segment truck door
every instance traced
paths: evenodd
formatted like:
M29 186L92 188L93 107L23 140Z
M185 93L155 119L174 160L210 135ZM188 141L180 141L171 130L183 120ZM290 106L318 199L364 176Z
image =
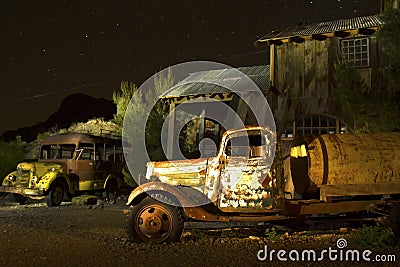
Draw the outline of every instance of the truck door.
M227 139L224 150L220 176L221 186L221 192L219 206L223 211L228 212L246 211L250 212L268 209L272 210L274 206L273 204L274 184L269 171L270 167L268 162L268 147L264 136L259 132L253 135L248 135L244 133L246 135L236 135Z

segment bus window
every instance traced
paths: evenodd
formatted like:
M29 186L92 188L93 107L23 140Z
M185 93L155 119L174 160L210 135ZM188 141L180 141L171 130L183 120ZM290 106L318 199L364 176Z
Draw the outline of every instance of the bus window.
M116 161L121 162L123 162L124 158L123 153L123 151L122 147L116 147Z
M97 143L95 144L96 156L96 160L105 160L105 147L104 143Z
M72 159L74 154L75 149L75 145L73 144L65 144L61 145L43 145L41 149L40 158L41 159Z
M115 160L115 147L114 145L110 145L106 144L105 157L106 155L105 159L106 161L110 161L114 162Z
M94 160L94 145L91 143L80 143L78 148L77 151L77 155L76 160Z

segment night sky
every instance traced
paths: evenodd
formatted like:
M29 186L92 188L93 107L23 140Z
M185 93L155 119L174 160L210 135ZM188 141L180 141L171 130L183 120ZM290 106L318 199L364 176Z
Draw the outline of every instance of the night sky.
M221 62L235 67L264 64L268 64L268 47L254 48L253 42L269 32L304 22L309 23L333 20L357 16L376 14L379 10L379 0L322 0L306 1L302 0L224 1L213 0L191 1L160 0L153 1L67 0L18 0L14 1L0 0L0 20L2 27L0 38L1 53L0 82L0 132L30 125L46 120L50 114L57 110L62 99L73 93L83 93L96 97L111 99L113 90L118 88L121 80L133 81L138 85L163 68L179 63L195 60L207 60Z

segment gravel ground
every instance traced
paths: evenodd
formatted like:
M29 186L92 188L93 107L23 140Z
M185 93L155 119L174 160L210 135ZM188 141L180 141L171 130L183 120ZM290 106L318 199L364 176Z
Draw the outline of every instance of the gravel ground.
M155 245L147 244L137 244L129 242L124 229L125 217L123 213L124 204L122 199L113 205L106 205L102 208L98 206L73 206L69 203L65 203L61 206L56 208L49 208L43 203L32 201L25 205L21 205L3 200L0 204L0 266L199 266L268 266L272 265L313 266L359 265L354 262L331 262L327 260L320 262L278 262L275 255L273 264L268 260L260 262L257 258L257 252L267 246L269 251L283 249L289 251L295 249L301 251L305 249L314 249L319 252L330 247L337 250L336 243L337 238L344 238L349 241L347 249L356 249L363 250L367 248L359 248L351 242L351 231L344 233L337 231L307 231L282 234L272 240L267 238L264 231L246 228L236 229L203 230L190 228L185 230L180 241L176 243ZM387 248L369 248L375 254L395 255L398 261L378 265L389 266L400 266L400 245ZM376 266L378 262L371 262L368 266Z

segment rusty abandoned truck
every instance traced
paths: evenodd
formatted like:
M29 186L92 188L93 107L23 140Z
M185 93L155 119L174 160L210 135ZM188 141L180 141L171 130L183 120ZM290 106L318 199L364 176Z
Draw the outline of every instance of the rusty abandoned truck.
M156 243L177 241L182 233L185 221L212 221L223 222L242 221L264 222L303 217L308 215L339 214L370 210L379 207L380 212L390 216L389 221L395 234L400 235L400 133L354 134L328 134L317 136L297 136L291 145L290 154L284 160L280 142L273 142L275 136L266 128L257 126L238 130L229 130L223 136L216 157L205 159L194 159L165 162L149 162L145 179L131 193L126 204L131 207L127 210L126 229L129 239L134 242L152 242ZM272 165L271 156L276 147L277 152Z
M70 197L86 192L102 191L106 193L108 197L112 197L120 187L124 185L121 173L124 163L121 141L113 139L78 133L67 133L58 135L48 136L41 141L39 158L37 162L25 162L19 163L16 170L5 177L0 188L0 192L13 193L20 204L24 203L27 197L34 199L41 199L45 198L48 207L59 206L66 197Z

